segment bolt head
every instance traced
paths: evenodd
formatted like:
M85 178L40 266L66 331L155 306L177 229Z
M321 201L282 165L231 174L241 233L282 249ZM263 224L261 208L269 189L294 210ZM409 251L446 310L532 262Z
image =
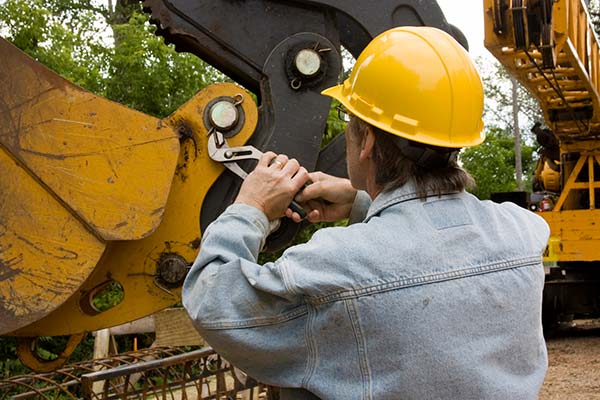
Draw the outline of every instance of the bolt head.
M311 49L302 49L297 53L294 61L297 69L303 76L309 77L313 76L318 73L321 68L321 59L318 53Z
M160 259L157 266L157 275L162 284L170 288L180 287L182 285L187 273L188 267L187 261L181 256L175 253L169 253L167 254L163 254Z
M211 108L209 113L212 124L218 129L225 130L233 128L237 122L239 117L237 108L234 104L226 100L222 100L215 103Z

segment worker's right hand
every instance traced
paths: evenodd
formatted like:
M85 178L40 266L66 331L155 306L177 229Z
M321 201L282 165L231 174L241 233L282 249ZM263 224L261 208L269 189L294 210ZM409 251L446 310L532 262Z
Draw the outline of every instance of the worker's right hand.
M245 179L236 198L235 203L242 203L253 206L263 212L270 222L284 216L294 196L305 184L309 178L307 170L299 165L298 160L290 159L284 154L277 155L272 152L266 152L261 157L255 169Z
M314 172L309 174L309 178L312 183L306 186L300 193L296 195L295 200L303 206L307 212L307 217L310 222L333 222L348 217L355 199L357 191L351 184L348 179L337 177L320 172ZM301 220L300 216L289 209L286 212L286 216L297 222Z

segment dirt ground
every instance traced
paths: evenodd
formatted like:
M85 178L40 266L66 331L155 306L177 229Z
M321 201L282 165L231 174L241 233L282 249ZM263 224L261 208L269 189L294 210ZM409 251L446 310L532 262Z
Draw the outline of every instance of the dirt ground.
M570 327L564 328L551 337L547 338L547 344L549 356L549 369L539 397L540 400L556 400L560 399L579 400L600 399L600 320L578 320Z

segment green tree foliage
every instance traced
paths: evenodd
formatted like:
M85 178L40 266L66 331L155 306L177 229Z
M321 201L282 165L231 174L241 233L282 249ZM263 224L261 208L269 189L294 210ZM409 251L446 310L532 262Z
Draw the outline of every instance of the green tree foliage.
M102 78L106 71L107 53L108 49L102 43L103 31L105 27L95 23L98 14L91 8L79 10L75 12L65 10L65 1L54 0L47 2L39 0L7 0L0 8L0 30L5 38L43 64L56 71L71 81L99 94L102 90Z
M486 141L480 146L463 150L459 157L461 165L471 173L475 179L477 186L472 192L481 199L489 199L491 193L517 190L515 163L515 149L513 129L512 89L509 74L497 61L487 62L478 60L478 68L481 74L485 93L484 114ZM524 190L531 191L532 176L538 156L537 151L538 144L530 131L535 122L544 120L542 113L537 101L520 85L518 89L519 112L519 124L522 141L521 145L524 186Z
M200 89L211 83L226 80L224 76L193 55L176 52L173 46L166 46L162 38L154 35L155 26L149 23L149 17L141 10L141 3L128 0L119 0L113 8L98 2L81 0L8 0L0 6L0 30L7 39L34 58L71 81L97 94L157 117L165 117L191 97Z
M173 46L166 46L162 38L154 35L155 27L148 23L148 17L140 11L135 11L127 23L112 26L116 36L120 38L110 55L109 76L106 80L105 96L118 102L155 116L164 116L168 115L193 96L195 92L208 85L226 79L223 75L192 54L176 52Z
M462 166L475 177L477 185L471 192L481 199L489 199L491 193L512 191L516 190L514 159L514 141L511 132L496 127L488 128L486 141L481 145L463 150L460 156ZM530 190L532 173L535 167L534 146L524 144L522 150L524 176L529 178L525 186Z

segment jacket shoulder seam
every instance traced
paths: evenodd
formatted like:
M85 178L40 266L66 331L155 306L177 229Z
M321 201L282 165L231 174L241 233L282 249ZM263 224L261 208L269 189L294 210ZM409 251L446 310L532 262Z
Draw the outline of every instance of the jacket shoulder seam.
M359 313L357 309L356 299L346 299L344 301L346 309L351 325L356 344L357 355L359 360L359 367L361 375L363 393L362 394L362 398L366 400L372 400L372 385L371 372L364 334L361 326Z
M309 304L307 307L307 318L306 318L304 334L307 350L307 358L305 372L302 381L302 387L308 388L312 377L317 366L317 347L313 333L317 309Z
M307 298L307 301L313 304L325 304L330 302L395 290L459 279L471 276L486 274L512 269L527 267L541 264L541 256L536 256L481 265L474 267L467 268L402 279L355 289L344 290L317 297Z

